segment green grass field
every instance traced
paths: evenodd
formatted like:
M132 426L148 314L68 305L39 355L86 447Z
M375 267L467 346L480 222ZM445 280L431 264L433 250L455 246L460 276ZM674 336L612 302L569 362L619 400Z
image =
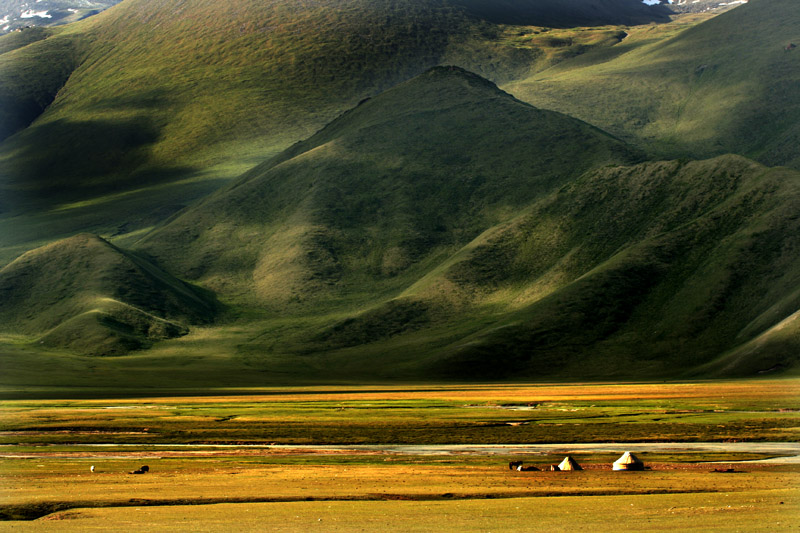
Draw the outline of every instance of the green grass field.
M763 381L655 384L518 385L382 386L377 388L362 386L286 388L235 391L237 396L226 396L224 390L207 390L204 396L185 397L190 391L162 391L175 397L116 399L112 390L72 391L72 395L90 395L98 399L50 400L4 400L0 443L17 445L101 443L172 444L192 443L221 444L452 444L686 441L796 441L800 406L797 379ZM67 398L70 393L63 389L51 392Z

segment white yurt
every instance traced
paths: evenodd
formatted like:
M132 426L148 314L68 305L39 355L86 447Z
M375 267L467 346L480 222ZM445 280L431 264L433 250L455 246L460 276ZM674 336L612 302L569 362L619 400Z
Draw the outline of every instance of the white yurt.
M644 463L632 453L627 450L622 456L613 463L612 469L616 471L631 471L644 470Z
M563 471L576 470L584 470L571 456L567 456L558 466L559 470Z

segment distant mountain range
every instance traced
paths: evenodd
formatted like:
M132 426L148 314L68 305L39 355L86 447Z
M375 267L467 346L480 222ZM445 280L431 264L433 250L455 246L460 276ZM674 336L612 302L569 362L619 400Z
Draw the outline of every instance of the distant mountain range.
M647 4L661 4L669 7L669 9L677 13L701 13L713 11L721 11L737 7L748 2L748 0L643 0Z
M141 386L154 368L187 386L308 381L572 379L642 379L752 375L796 371L800 352L800 218L800 129L800 55L792 47L800 21L792 0L755 0L719 15L697 15L671 23L664 7L634 1L496 2L473 0L402 2L371 0L276 2L195 0L191 3L128 0L67 30L35 27L0 38L0 94L6 139L0 146L0 349L15 361L7 380L38 381L33 368L46 359L59 377L124 368L130 386Z
M0 4L0 35L32 26L48 26L64 24L84 19L96 14L113 5L117 4L120 0L1 0Z

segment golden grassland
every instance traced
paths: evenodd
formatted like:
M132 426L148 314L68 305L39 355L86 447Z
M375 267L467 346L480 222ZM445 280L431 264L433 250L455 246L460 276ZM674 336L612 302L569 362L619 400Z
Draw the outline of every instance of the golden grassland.
M79 510L66 512L47 522L14 523L14 531L81 531L104 530L112 523L127 531L229 531L234 530L283 531L387 531L410 532L449 531L526 531L571 532L579 528L589 531L733 531L766 531L787 530L798 526L796 517L800 511L796 499L796 491L777 490L770 501L759 493L745 492L726 495L670 495L561 497L423 502L372 501L368 502L298 502L283 504L250 504L243 510L240 506L227 504L187 508L165 507Z
M142 476L129 475L125 469L138 467L143 460L100 457L71 459L43 457L21 460L3 459L3 506L6 516L44 516L34 522L12 521L0 522L0 528L31 527L44 530L145 529L241 530L256 529L259 521L267 528L298 530L322 517L321 530L383 529L380 522L364 522L364 515L373 512L387 520L383 525L394 531L405 530L413 520L417 529L448 530L525 530L525 520L536 520L542 531L558 524L559 514L571 513L570 522L612 531L618 522L604 522L622 511L630 528L639 519L655 520L663 527L686 527L698 519L704 528L733 519L747 531L756 526L776 530L776 524L798 526L800 468L796 465L737 465L738 474L712 473L712 465L651 463L653 470L642 472L611 472L609 463L586 463L584 472L510 472L501 456L481 464L459 456L415 458L416 465L401 457L346 456L351 463L337 463L345 457L318 455L307 464L293 464L286 457L283 464L262 464L253 457L195 458L188 454L178 458L148 460L152 472ZM89 464L97 465L96 473L89 472Z
M727 440L795 442L798 428L798 379L678 383L527 384L310 387L210 391L211 396L108 399L12 400L1 402L0 421L0 530L263 531L462 531L517 530L566 531L578 526L592 531L689 529L729 531L788 530L800 526L800 464L736 463L775 456L724 449ZM715 452L656 450L639 454L652 469L642 472L613 472L609 466L618 453L575 453L585 472L520 472L509 470L507 462L520 459L543 468L563 458L553 452L522 453L514 449L470 454L453 447L416 454L387 450L308 449L290 444L369 443L463 443L473 437L485 443L506 444L518 429L521 442L627 442L614 436L642 436L639 442L712 440L723 446ZM184 445L203 441L226 442L228 447ZM289 446L254 445L273 437ZM145 475L128 474L145 463L152 469ZM714 473L715 469L735 468L736 473ZM737 428L738 439L729 439L731 428Z

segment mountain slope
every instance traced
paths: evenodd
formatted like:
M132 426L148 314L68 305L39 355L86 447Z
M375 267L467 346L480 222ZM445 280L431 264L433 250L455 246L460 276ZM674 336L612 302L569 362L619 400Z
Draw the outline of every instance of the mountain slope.
M1 42L10 44L9 50L0 52L0 71L4 81L0 87L0 141L31 124L53 101L80 62L80 39L49 39L53 34L52 30L32 28L9 37L17 37L26 44L14 47L13 38L5 38ZM50 60L47 68L43 68L41 57L46 57ZM30 41L24 40L29 37Z
M505 88L520 98L540 107L553 109L573 115L654 152L671 157L706 157L731 152L748 156L770 166L785 165L800 169L800 153L797 149L800 133L800 93L795 89L800 83L800 52L786 47L800 39L800 11L793 0L753 0L748 3L692 27L669 39L648 42L646 32L637 39L634 35L622 43L614 56L580 58L565 62Z
M8 102L5 133L17 132L0 145L0 194L5 212L0 244L9 258L35 243L86 230L107 235L123 234L147 227L313 132L360 101L441 63L461 65L500 82L519 77L562 54L566 48L560 40L520 45L516 31L480 17L503 18L507 10L516 23L541 24L542 13L556 13L563 25L591 20L606 23L664 21L663 12L634 0L583 0L574 16L563 9L564 2L538 0L501 4L486 0L452 3L435 0L345 0L259 2L255 0L174 2L127 0L84 22L63 27L27 47L8 52L7 61L35 77L0 76L0 97ZM575 47L610 46L619 30L605 29L574 37ZM75 59L58 52L67 49L78 50ZM14 102L34 103L23 108Z
M204 368L229 368L229 385L295 380L457 379L640 379L744 375L797 369L797 314L800 309L800 173L786 168L768 168L735 154L702 161L637 162L637 153L619 141L582 122L520 102L486 80L456 67L438 67L358 105L305 141L298 143L139 240L134 255L89 237L43 249L19 263L0 271L0 281L15 292L33 278L44 290L16 292L8 331L81 352L111 337L118 353L153 342L142 332L153 331L156 339L185 331L141 318L205 320L214 312L190 302L209 301L160 270L159 279L172 280L156 290L146 276L121 296L116 291L136 278L119 273L145 256L177 275L215 291L228 308L220 322L197 333L155 344L145 355L117 360L115 368L153 366L168 372L189 369L192 376L202 376ZM134 296L170 294L170 304L147 310ZM73 344L79 335L90 338L92 346ZM122 270L101 266L120 263Z
M216 303L204 293L172 277L146 261L119 249L96 236L82 234L26 253L0 271L0 293L3 302L0 308L0 321L3 331L37 337L40 344L71 349L85 355L114 355L150 345L152 341L184 334L188 331L186 323L207 323L214 317Z
M490 2L479 0L452 0L452 4L464 8L472 16L495 23L528 26L540 26L558 28L582 26L637 25L658 22L668 22L670 11L659 6L648 6L639 1L629 2L614 0L562 0L558 2L551 2L539 0L497 0Z
M455 67L437 67L354 108L306 141L299 143L179 216L136 245L174 273L199 282L230 297L281 305L291 300L324 300L327 295L360 294L368 299L429 267L431 261L464 245L486 229L593 166L634 160L638 156L618 141L588 125L559 114L538 110L511 97L483 78Z
M712 160L688 163L666 162L591 171L473 251L462 261L450 267L438 283L475 286L491 295L504 293L512 311L496 324L448 347L441 368L467 376L552 375L587 374L627 377L685 371L748 343L796 314L800 306L800 272L797 210L800 206L800 174L782 169L771 170L739 157L726 156ZM798 359L776 351L751 360L749 371L784 369L797 365ZM508 266L486 269L486 261L502 258Z
M477 76L454 68L437 68L358 106L310 138L250 172L142 240L136 247L173 271L217 291L253 330L250 339L237 345L238 356L268 373L274 360L302 362L331 379L443 377L461 379L562 377L639 378L686 375L765 334L800 309L800 237L800 173L786 169L770 169L744 158L730 155L699 162L672 161L626 164L636 155L613 138L567 117L528 107ZM758 370L794 368L798 361L775 353L743 358Z

